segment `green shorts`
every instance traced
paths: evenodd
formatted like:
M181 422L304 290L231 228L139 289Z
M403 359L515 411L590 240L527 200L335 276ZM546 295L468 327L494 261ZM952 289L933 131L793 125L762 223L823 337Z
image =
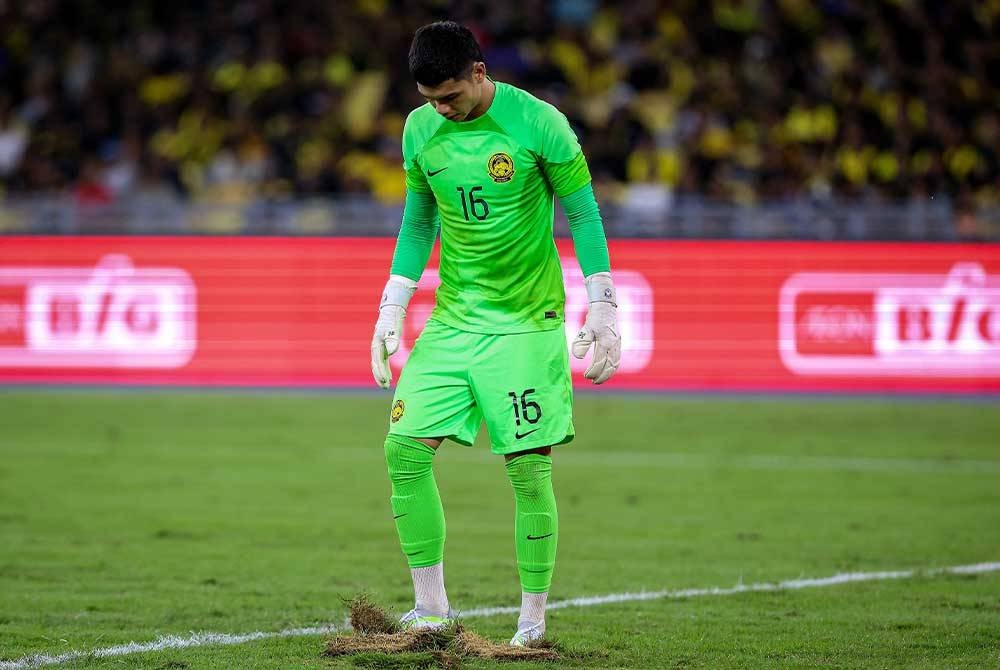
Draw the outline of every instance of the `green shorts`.
M503 454L570 442L574 436L572 417L572 390L566 338L563 328L527 333L491 335L463 331L431 319L426 325L401 373L390 410L389 433L416 438L448 437L466 446L472 445L484 419L494 453Z

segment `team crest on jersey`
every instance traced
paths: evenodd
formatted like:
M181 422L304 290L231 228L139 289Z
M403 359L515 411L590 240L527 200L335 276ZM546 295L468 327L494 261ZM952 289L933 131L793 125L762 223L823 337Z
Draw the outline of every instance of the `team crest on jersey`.
M390 415L391 420L392 424L398 422L403 415L405 411L405 403L400 399L393 404Z
M507 153L501 152L497 152L490 157L488 163L488 172L491 178L497 183L504 183L510 181L514 173L514 164L512 159Z

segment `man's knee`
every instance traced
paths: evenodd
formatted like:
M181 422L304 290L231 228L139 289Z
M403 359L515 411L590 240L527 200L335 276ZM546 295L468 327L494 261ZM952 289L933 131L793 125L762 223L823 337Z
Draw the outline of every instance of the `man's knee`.
M552 458L546 453L540 453L540 449L512 454L513 458L507 460L506 465L507 474L517 497L524 499L536 499L551 492L551 486Z
M396 435L387 435L384 445L384 450L387 468L391 481L395 484L405 483L419 479L430 474L435 449L422 441L414 438Z

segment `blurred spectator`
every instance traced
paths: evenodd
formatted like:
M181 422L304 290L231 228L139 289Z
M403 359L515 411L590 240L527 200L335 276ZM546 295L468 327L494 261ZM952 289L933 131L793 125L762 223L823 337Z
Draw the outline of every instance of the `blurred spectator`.
M106 185L101 177L100 164L95 157L87 156L83 160L79 178L74 187L73 194L77 204L84 208L111 204L114 199L114 192Z
M562 0L516 5L475 0L364 0L322 3L267 0L162 3L140 0L114 12L91 0L0 2L0 192L17 193L72 187L81 202L107 201L153 190L198 201L238 202L294 194L363 195L391 205L404 197L398 142L405 114L422 102L406 70L406 54L414 28L433 19L454 18L470 25L482 42L490 72L560 105L581 137L603 197L610 197L640 218L654 215L688 193L746 205L765 199L911 199L916 194L959 198L965 211L1000 205L1000 6L996 0L696 0L658 1Z
M14 116L9 97L5 95L0 95L0 179L5 179L11 176L19 167L29 139L29 131L26 125Z

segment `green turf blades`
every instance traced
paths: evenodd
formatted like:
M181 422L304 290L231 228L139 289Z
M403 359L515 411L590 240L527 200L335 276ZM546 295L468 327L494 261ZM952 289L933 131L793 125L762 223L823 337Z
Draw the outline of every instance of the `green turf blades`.
M381 448L386 400L378 396L71 393L6 391L0 401L0 657L9 660L33 653L55 654L202 631L249 633L343 622L341 594L367 591L400 613L412 606L412 587L386 507L388 491ZM904 569L997 560L1000 413L989 403L858 400L668 398L580 395L577 405L578 440L555 450L561 523L559 571L552 599L644 590L698 588L831 575L838 571ZM865 583L812 591L631 603L550 612L549 629L584 658L565 667L649 667L652 658L668 667L990 667L997 664L1000 580L994 575ZM456 608L517 604L518 588L510 531L513 503L501 462L482 442L473 451L446 443L434 464L449 517L448 584ZM63 667L152 668L172 662L200 668L317 667L320 634L81 661ZM491 639L510 639L516 613L475 620L476 630ZM496 667L471 660L466 667Z

